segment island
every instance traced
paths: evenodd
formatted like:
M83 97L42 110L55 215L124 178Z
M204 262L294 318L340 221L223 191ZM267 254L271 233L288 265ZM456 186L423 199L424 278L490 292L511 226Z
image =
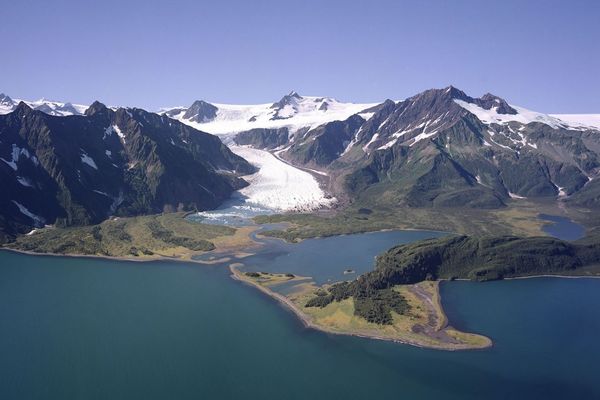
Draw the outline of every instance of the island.
M396 246L377 257L374 269L353 280L319 286L310 278L281 273L244 272L242 263L231 264L230 268L234 278L250 284L288 307L309 327L326 332L394 341L422 347L446 350L482 349L492 345L492 340L484 336L457 330L449 324L441 304L439 286L445 280L465 279L479 281L546 275L559 276L600 276L600 236L594 230L590 236L574 242L545 237L488 236L480 237L454 235ZM282 293L276 289L286 282L286 290Z
M394 290L402 300L402 308L394 310L390 323L382 324L369 321L357 314L356 301L352 297L320 307L306 307L314 296L320 296L331 286L317 287L309 277L288 278L283 274L245 273L240 270L241 264L232 264L230 268L234 278L249 284L281 302L299 317L307 327L334 334L342 334L375 339L387 340L422 347L445 350L461 350L486 348L492 345L492 341L485 336L459 331L450 326L441 306L438 286L440 282L423 282L418 284L397 286ZM277 285L294 280L297 282L292 291L285 295L276 292Z

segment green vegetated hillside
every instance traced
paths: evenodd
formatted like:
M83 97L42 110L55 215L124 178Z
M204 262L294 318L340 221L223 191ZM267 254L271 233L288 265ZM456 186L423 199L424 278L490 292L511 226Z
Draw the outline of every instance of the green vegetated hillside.
M392 289L397 285L418 283L425 280L448 279L467 279L481 281L507 278L549 274L568 275L591 275L600 273L600 233L597 229L589 236L574 243L547 237L538 237L490 236L486 237L454 236L432 239L394 247L377 257L375 269L361 276L354 281L334 284L309 301L307 307L323 307L334 301L339 301L353 297L356 305L355 313L372 322L388 325L392 320L391 311L401 312L405 309L400 295Z
M214 239L221 237L234 235L235 229L224 226L202 224L186 220L183 213L171 213L159 215L153 215L124 218L116 218L104 221L98 225L61 228L46 228L29 235L21 235L11 242L4 245L9 249L39 253L67 254L72 255L89 255L119 257L184 257L195 252L212 250L215 248Z

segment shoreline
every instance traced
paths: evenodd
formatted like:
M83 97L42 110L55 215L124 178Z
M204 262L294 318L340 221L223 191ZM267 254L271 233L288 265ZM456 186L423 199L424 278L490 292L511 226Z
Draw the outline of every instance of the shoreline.
M27 250L12 248L5 245L0 245L0 250L27 255L60 257L83 258L138 262L171 261L188 262L207 265L222 262L226 262L225 258L238 257L242 258L255 253L250 252L265 245L258 241L254 240L253 235L260 230L260 225L249 226L248 232L244 234L244 238L248 241L242 244L218 244L223 241L227 242L228 239L234 237L236 233L230 236L216 236L211 243L216 247L214 249L206 251L196 251L181 247L187 250L173 256L166 255L155 252L151 255L125 256L73 253L38 252L31 250ZM193 259L194 256L209 256L214 255L214 259L208 260L201 260ZM236 231L242 228L248 227L240 227Z
M24 255L47 257L63 257L79 259L91 259L109 261L131 262L135 263L166 262L171 262L188 263L206 265L215 264L211 262L204 262L197 260L180 258L176 257L160 256L156 257L152 256L141 256L137 258L130 257L116 256L93 255L81 254L70 254L48 253L43 253L9 248L5 247L0 247L0 252L4 251Z
M172 261L206 265L227 264L233 279L252 286L290 311L295 315L305 328L313 329L328 334L351 336L369 339L381 340L424 348L449 351L472 350L482 350L493 346L492 340L481 335L489 341L481 345L460 344L439 342L435 344L413 340L368 333L356 332L350 329L346 331L329 328L313 320L314 317L302 311L299 305L287 297L243 276L243 272L238 267L243 265L236 261L256 253L248 252L249 246L245 244L228 247L224 246L207 252L187 253L180 257L157 255L135 257L131 256L111 256L103 255L42 253L26 250L14 249L2 246L0 250L20 254L36 256L68 257L86 259L112 260L127 262L159 262ZM449 329L461 333L453 328L443 308L441 295L438 284L435 294L429 300L436 303L440 320L438 331ZM561 278L576 279L589 278L600 279L600 275L576 275L540 274L535 275L505 278L499 280L533 279L540 278ZM260 236L260 226L258 226L246 234L253 247L264 247L265 243L254 240L252 236ZM214 254L214 259L204 260L197 260L190 258L194 255L210 256ZM394 231L394 229L383 229L360 233L363 234ZM439 283L453 281L448 279L440 279ZM423 335L424 337L435 340L435 336ZM269 239L278 239L287 242L282 238L265 237ZM455 279L459 281L472 281L468 279ZM462 332L468 334L472 333Z
M540 275L532 275L528 276L514 277L504 278L500 280L515 280L528 279L545 278L549 278L572 279L600 279L600 275L561 275L545 274Z
M92 254L78 254L62 253L40 252L12 248L4 246L0 246L0 251L5 251L19 254L35 256L66 257L72 258L93 259L108 260L130 262L140 262L173 261L206 265L210 265L229 261L230 257L235 257L244 258L255 253L246 251L254 247L261 247L263 244L252 239L252 235L258 228L248 233L247 238L253 243L252 246L242 245L227 247L228 246L219 247L215 245L215 249L203 252L198 252L190 251L179 256L153 255L131 256L116 256ZM198 255L203 256L212 254L215 256L215 260L200 260L191 258Z
M447 351L483 350L493 346L493 341L488 338L489 342L486 346L480 347L473 347L457 348L442 346L437 346L429 345L415 341L388 337L384 336L367 334L349 331L345 332L336 331L315 323L312 320L309 316L302 312L292 300L261 285L252 280L247 279L243 276L243 272L238 269L240 263L234 263L229 265L231 273L231 278L235 280L253 287L257 289L263 294L276 301L295 316L302 324L306 328L312 329L329 334L348 336L398 343L412 346L420 348ZM437 303L441 312L444 327L448 327L448 319L441 305L441 297L438 291L438 296Z
M548 274L541 274L537 275L532 275L513 277L508 277L500 279L489 280L485 281L478 281L464 278L450 279L439 279L440 282L451 282L455 281L462 282L469 282L480 283L497 282L514 280L533 279L547 278L566 279L600 279L600 275L570 275Z
M257 233L257 237L259 236L264 239L279 240L289 244L295 244L300 243L306 240L317 239L324 239L334 237L341 237L355 235L371 234L385 232L405 231L418 232L425 232L440 233L448 235L459 235L459 233L454 232L450 231L446 231L416 228L404 228L400 227L398 228L387 228L372 230L360 230L355 232L334 234L322 236L316 236L304 238L298 238L293 241L290 241L282 237L270 236L259 233ZM278 231L276 230L269 230L272 231ZM280 230L282 232L286 231Z

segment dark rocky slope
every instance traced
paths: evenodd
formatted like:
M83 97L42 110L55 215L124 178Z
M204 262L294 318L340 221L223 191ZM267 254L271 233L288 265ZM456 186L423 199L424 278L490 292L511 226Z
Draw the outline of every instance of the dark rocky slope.
M61 226L97 223L111 215L135 215L175 210L206 209L215 208L235 190L246 184L239 176L253 171L253 166L231 152L217 137L196 130L169 118L137 109L118 108L115 112L96 101L83 116L56 117L31 109L23 102L12 113L0 116L0 180L4 188L0 193L0 225L5 235L25 231L34 226L56 223Z

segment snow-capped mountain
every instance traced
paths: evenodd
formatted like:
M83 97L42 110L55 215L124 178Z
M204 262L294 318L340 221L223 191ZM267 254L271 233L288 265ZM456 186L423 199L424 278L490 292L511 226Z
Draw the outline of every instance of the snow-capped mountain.
M330 188L336 196L365 203L380 203L384 206L396 205L445 207L452 206L483 207L500 207L511 199L549 197L557 197L570 201L580 201L586 205L600 203L600 196L596 196L596 177L600 175L600 131L575 119L562 119L509 104L503 99L490 94L475 99L452 86L442 89L431 89L401 101L387 100L380 104L363 109L345 119L329 121L320 125L306 127L287 138L285 132L259 127L236 134L235 143L273 150L281 157L294 164L328 173L330 177ZM275 103L273 109L285 109L285 105ZM287 96L286 105L296 96Z
M275 102L255 105L227 105L197 100L189 107L163 109L159 112L166 121L173 119L204 132L228 136L222 138L237 144L272 151L290 163L328 176L329 192L339 199L367 203L378 202L387 207L393 205L455 207L500 207L512 199L548 197L555 197L584 206L600 206L600 156L600 129L594 127L599 119L597 115L547 115L510 104L502 98L489 94L475 98L451 86L443 89L431 89L401 101L387 100L379 104L344 103L329 97L302 96L293 91ZM40 101L28 103L44 112L60 115L79 113L82 109L67 111L68 103ZM16 101L3 94L0 98L0 108L14 109Z
M483 135L488 139L486 143L497 146L508 146L516 149L527 144L524 131L542 124L554 129L586 131L594 128L581 123L563 120L549 115L528 110L519 106L510 105L504 100L489 93L479 98L474 98L453 87L442 89L431 89L400 102L387 101L378 107L378 111L360 130L349 144L346 153L359 144L362 152L369 153L374 150L381 150L392 147L397 143L412 146L423 140L429 139L452 126L466 115L465 111L469 114L476 117L479 122L490 127ZM494 138L495 132L500 135L502 139ZM520 128L516 132L515 127Z
M310 129L331 121L343 120L366 109L374 106L376 104L366 104L344 103L329 97L302 96L293 91L276 102L256 105L237 105L210 103L200 100L196 101L189 108L179 107L160 110L165 114L197 129L210 133L219 135L237 133L254 129L277 129L286 128L291 138L300 129Z
M13 99L4 93L0 93L0 115L9 113L15 110L20 102L23 102L31 108L35 110L41 111L47 114L57 116L82 115L88 107L87 105L74 104L67 102L66 103L42 99L34 101L30 101L17 99Z

